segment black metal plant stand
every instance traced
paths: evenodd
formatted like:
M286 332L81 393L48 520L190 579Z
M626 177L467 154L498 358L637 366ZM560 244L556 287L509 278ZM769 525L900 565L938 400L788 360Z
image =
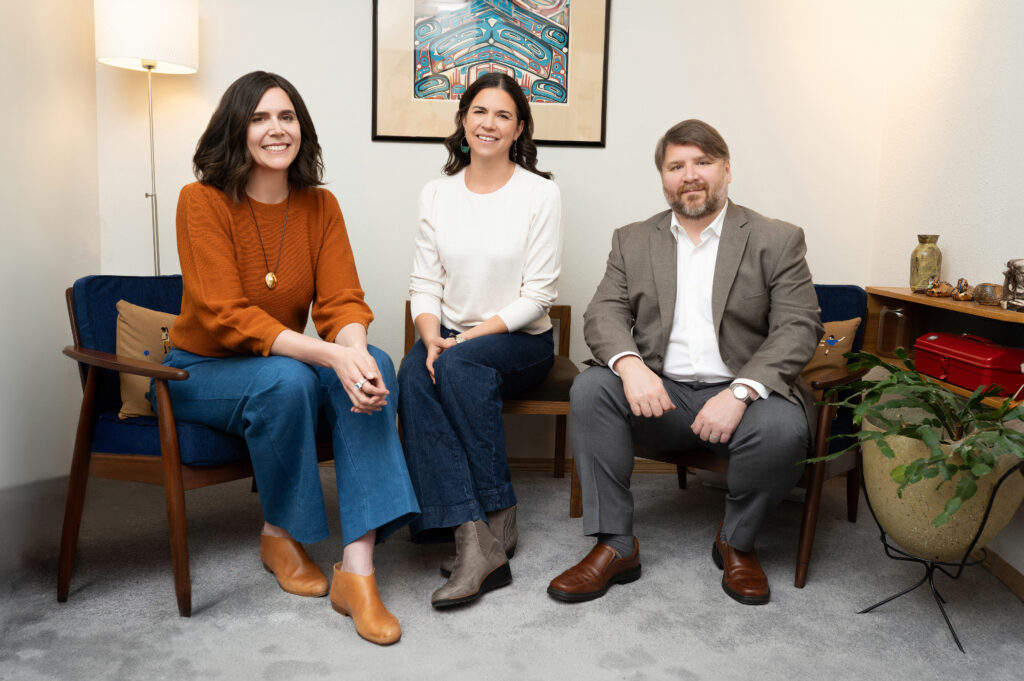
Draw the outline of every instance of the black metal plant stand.
M863 465L861 466L862 476L861 482L866 502L873 518L880 531L880 539L889 558L897 560L919 563L925 568L925 574L917 583L862 610L858 614L867 613L908 593L927 583L950 632L961 653L966 652L944 607L946 602L934 584L935 571L939 571L954 580L960 577L965 567L980 564L988 554L982 548L982 557L978 559L970 558L987 522L996 497L1004 481L1016 472L1024 472L1023 460L1002 475L995 485L978 529L970 545L959 562L937 561L916 556L894 546L888 541L886 533L874 513L863 477Z

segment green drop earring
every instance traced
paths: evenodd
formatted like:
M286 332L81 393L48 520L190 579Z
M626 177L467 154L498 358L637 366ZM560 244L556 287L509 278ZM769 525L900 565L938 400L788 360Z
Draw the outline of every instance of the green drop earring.
M468 141L464 135L463 143L460 147L461 152L467 154L471 151L468 145Z

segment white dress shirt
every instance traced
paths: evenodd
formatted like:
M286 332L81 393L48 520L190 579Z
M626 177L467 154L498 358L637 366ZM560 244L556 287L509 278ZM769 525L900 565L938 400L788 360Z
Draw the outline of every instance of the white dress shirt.
M769 390L760 382L735 376L722 360L712 314L712 290L719 244L728 203L700 234L699 243L694 244L678 221L674 213L671 214L671 232L677 243L677 288L672 326L661 375L678 382L717 383L732 381L751 386L763 399L769 395ZM637 353L630 351L615 355L608 363L614 372L614 363L624 355Z

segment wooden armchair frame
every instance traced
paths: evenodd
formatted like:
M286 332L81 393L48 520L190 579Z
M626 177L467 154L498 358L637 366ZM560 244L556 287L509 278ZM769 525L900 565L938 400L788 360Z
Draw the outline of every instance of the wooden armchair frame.
M214 466L188 466L181 463L176 425L168 390L168 381L188 379L187 371L82 347L74 305L73 288L68 288L66 297L75 345L65 347L62 353L78 362L84 392L73 452L60 548L57 591L58 601L65 602L69 595L72 570L78 542L88 478L94 477L161 485L165 493L174 581L179 614L186 617L191 615L191 589L184 491L253 476L251 462L247 459ZM97 404L98 379L102 371L125 372L154 379L161 452L160 457L92 451L91 443L99 414Z

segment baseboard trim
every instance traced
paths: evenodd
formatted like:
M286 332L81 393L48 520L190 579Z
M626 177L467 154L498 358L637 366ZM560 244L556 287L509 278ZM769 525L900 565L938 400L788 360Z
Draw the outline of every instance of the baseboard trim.
M992 574L1011 590L1020 600L1024 601L1024 575L1001 557L990 549L987 552L987 557L982 561L982 565ZM980 552L975 552L975 557L980 557Z

